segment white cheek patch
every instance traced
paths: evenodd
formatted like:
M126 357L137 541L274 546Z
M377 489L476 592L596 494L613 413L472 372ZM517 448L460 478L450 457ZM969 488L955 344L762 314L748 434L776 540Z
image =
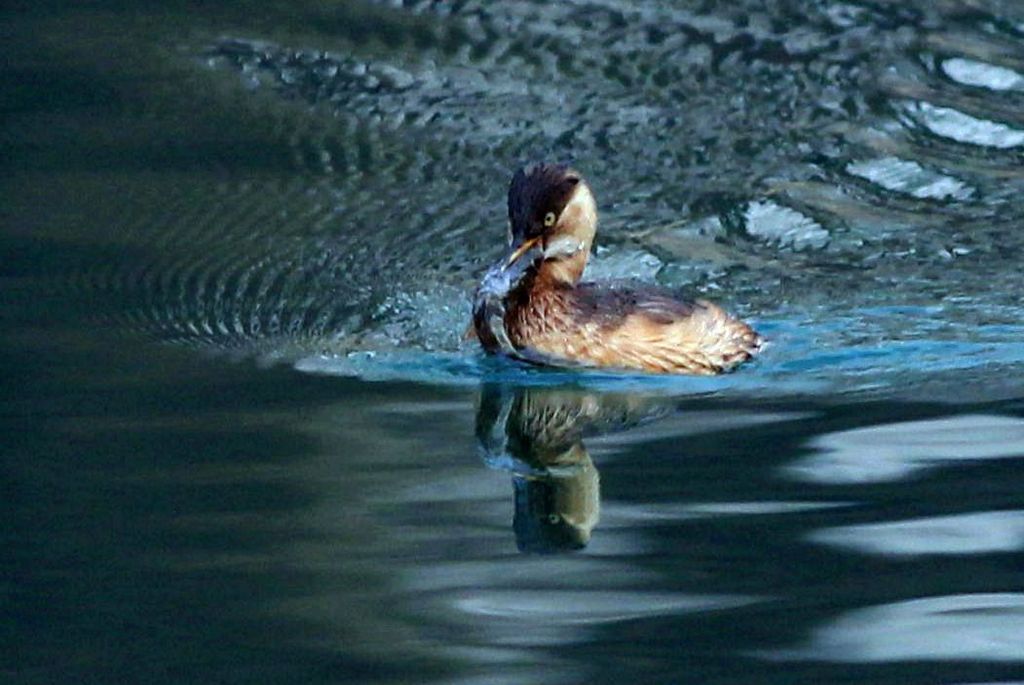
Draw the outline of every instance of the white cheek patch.
M550 241L544 251L544 256L546 259L568 257L582 251L586 248L586 244L578 238L570 235L561 235Z

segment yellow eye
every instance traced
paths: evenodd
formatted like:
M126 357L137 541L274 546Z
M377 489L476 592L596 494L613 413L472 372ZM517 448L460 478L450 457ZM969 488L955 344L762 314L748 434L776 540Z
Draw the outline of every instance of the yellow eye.
M552 212L548 212L544 217L543 222L545 227L550 227L554 225L556 220L556 215Z

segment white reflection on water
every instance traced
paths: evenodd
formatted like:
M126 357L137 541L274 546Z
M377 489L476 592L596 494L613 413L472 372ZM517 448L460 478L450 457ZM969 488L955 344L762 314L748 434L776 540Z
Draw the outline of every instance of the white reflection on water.
M830 235L819 223L797 211L770 201L759 201L748 204L744 215L746 231L751 235L782 247L791 247L797 250L808 248L821 248L829 242Z
M839 527L815 531L808 536L811 541L845 548L864 553L888 555L961 554L974 554L998 552L1010 552L1024 549L1024 511L991 511L957 515L922 518L904 521Z
M936 135L967 144L1004 149L1015 147L1024 144L1024 131L1019 130L998 122L977 118L951 108L938 106L922 101L907 105L906 110L918 121Z
M511 670L518 674L519 682L586 681L592 676L578 665L561 661L552 646L588 643L600 635L599 628L615 623L659 616L672 616L727 610L760 601L752 596L661 591L654 592L644 589L659 581L658 575L626 561L595 558L591 556L521 557L490 553L467 561L430 564L402 564L395 581L405 620L434 629L421 632L422 645L428 645L435 655L449 657L482 683ZM439 634L453 636L440 643L428 636Z
M901 661L1024 661L1024 593L991 593L942 596L901 602L853 611L817 629L806 647L760 654L766 658L782 660L816 660L849 663L871 663Z
M887 156L882 158L852 162L846 166L847 172L879 185L886 189L909 194L914 197L941 199L946 198L967 199L974 193L973 189L958 179L929 170L917 163L892 156Z
M584 636L577 630L565 630L571 627L584 627L659 615L690 613L734 608L757 600L749 597L716 595L690 595L674 593L654 593L641 591L575 590L494 590L468 592L455 602L456 607L467 614L501 620L477 625L490 633L502 644L547 644L578 641Z
M1024 89L1024 76L1018 72L1008 68L964 58L952 58L945 60L942 64L943 71L951 78L963 84L973 86L982 87L998 91Z
M792 478L805 481L837 484L878 482L905 478L917 471L950 462L1017 457L1024 456L1024 420L1006 416L984 415L962 415L942 418L865 427L824 435L810 442L817 453L796 462L785 469Z
M677 503L673 502L665 503L632 504L616 503L606 504L604 508L605 520L602 525L606 528L625 527L631 529L641 525L657 525L665 523L699 519L718 518L725 516L749 516L772 515L818 511L839 507L850 506L850 503L837 502L781 501L746 501L739 502Z

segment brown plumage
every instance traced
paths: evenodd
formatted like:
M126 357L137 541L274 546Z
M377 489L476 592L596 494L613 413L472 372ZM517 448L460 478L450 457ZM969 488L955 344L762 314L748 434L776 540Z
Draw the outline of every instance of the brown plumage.
M515 173L509 191L510 242L508 255L488 271L475 296L474 327L484 349L538 363L612 367L660 373L713 374L724 372L751 358L761 346L761 338L755 331L714 304L702 300L683 302L657 289L579 282L587 261L597 225L596 206L589 188L576 171L560 165L538 165Z

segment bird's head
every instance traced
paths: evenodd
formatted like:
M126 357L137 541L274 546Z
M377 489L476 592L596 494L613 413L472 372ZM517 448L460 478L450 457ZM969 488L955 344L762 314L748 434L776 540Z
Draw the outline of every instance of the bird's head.
M586 263L595 234L597 221L596 203L589 187L579 173L567 166L558 164L536 164L516 171L511 181L508 194L509 232L509 253L506 259L506 268L523 258L553 263L556 267L561 261L566 280L577 281Z

